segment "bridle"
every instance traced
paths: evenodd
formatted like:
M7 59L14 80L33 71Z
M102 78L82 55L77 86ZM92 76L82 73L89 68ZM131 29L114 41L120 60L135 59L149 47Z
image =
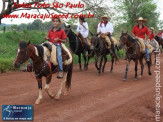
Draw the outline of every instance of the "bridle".
M33 49L30 55L29 56L28 58L27 52L28 51L26 46L25 50L25 56L21 62L20 60L20 64L22 64L28 61L28 60L32 55L35 49L34 45L33 48Z

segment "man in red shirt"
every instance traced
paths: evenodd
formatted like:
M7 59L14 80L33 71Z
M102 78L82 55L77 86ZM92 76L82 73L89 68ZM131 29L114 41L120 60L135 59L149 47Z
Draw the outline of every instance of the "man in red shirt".
M159 31L157 35L161 38L162 36L162 30L160 28Z
M154 32L154 28L152 26L150 29L150 34L149 39L152 43L156 51L156 45L154 41L155 33Z
M48 37L47 35L45 38L45 39L50 41L51 42L56 46L57 52L57 59L59 66L59 72L57 78L62 78L63 76L63 69L62 54L61 47L61 43L65 43L66 41L67 36L63 29L62 30L59 26L62 24L63 24L62 19L60 18L53 18L52 20L53 24L53 28L50 30L49 31Z
M139 25L135 25L132 30L132 35L137 39L138 39L142 46L144 47L142 48L145 48L146 55L147 57L147 61L150 61L149 50L147 46L148 45L147 42L148 39L150 34L149 29L143 24L147 22L147 20L142 18L143 17L139 17L139 19L135 20L138 24ZM145 37L147 34L147 40ZM141 40L143 39L143 41L140 41Z

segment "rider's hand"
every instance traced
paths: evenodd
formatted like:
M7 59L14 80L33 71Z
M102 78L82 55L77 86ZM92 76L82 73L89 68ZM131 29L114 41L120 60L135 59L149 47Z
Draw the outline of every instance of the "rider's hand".
M83 25L83 22L80 21L80 24Z
M48 40L49 40L48 36L45 36L45 39Z
M54 41L55 42L61 40L59 38L55 38Z
M138 39L140 37L136 36L135 35L135 39Z

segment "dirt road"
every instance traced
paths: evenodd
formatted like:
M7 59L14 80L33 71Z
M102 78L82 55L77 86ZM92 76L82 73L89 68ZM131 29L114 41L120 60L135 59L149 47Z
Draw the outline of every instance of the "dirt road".
M87 122L85 121L92 122L155 122L155 76L154 72L156 66L152 65L152 76L147 75L147 67L145 65L144 76L136 81L134 81L134 66L133 62L131 62L128 76L128 80L126 82L122 81L124 75L125 67L125 61L121 60L114 67L113 73L109 73L110 67L110 62L107 63L105 73L103 73L99 76L95 68L94 64L89 64L89 70L85 71L78 71L78 65L74 65L73 75L72 82L71 90L68 96L62 95L60 100L51 99L43 90L43 99L41 105L35 105L33 104L38 96L38 89L36 80L33 77L34 75L30 73L18 72L11 72L0 74L0 105L6 104L20 105L29 104L34 105L34 116L34 121L37 122ZM53 79L50 86L50 90L51 90L56 94L59 87L61 81L56 78L56 75L53 75ZM163 55L161 58L161 71L163 70ZM163 108L161 105L161 116L163 119ZM2 117L2 111L0 111L0 120ZM138 70L140 75L140 64ZM161 76L163 76L163 73L161 72ZM45 81L42 83L45 84ZM160 84L163 86L163 83ZM161 92L163 93L163 89Z

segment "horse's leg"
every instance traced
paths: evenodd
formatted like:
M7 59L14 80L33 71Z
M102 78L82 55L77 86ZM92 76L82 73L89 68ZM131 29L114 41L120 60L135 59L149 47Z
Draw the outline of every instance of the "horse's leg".
M116 57L112 56L111 64L112 62L110 72L112 72L114 63L114 58Z
M123 80L126 81L127 79L127 75L129 68L130 61L128 59L127 61L126 70L125 75Z
M96 54L95 61L95 66L97 70L99 70L98 65L98 56Z
M63 85L65 84L67 77L67 73L68 72L64 73L63 79L61 83L60 89L58 91L56 97L55 95L55 99L60 99L60 96L62 92Z
M101 60L100 61L98 74L102 73L101 72L101 69L103 60L103 56L101 56Z
M104 63L102 71L103 73L104 71L107 60L107 56L105 56L104 59Z
M138 60L136 58L135 63L135 75L134 80L137 80L137 70Z
M89 53L90 55L90 50L88 50L88 54L87 58L88 58L86 66L86 71L88 69L89 59L90 61Z
M151 70L151 54L150 57L150 62L147 62L148 68L148 74L151 75L152 75Z
M79 69L81 72L81 54L78 54L78 57Z
M141 67L141 72L140 77L142 77L144 68L143 59L143 57L139 59L139 60Z
M47 93L48 94L50 98L54 98L54 94L50 91L49 90L49 85L51 81L52 77L52 74L50 74L46 79L46 83L44 88Z
M83 54L84 62L84 68L86 71L86 67L87 61L86 54Z
M35 100L35 104L40 104L40 103L42 99L42 77L41 79L37 79L39 91L39 95L36 101Z
M158 54L154 53L155 54L155 58L154 65L156 64L156 55Z

